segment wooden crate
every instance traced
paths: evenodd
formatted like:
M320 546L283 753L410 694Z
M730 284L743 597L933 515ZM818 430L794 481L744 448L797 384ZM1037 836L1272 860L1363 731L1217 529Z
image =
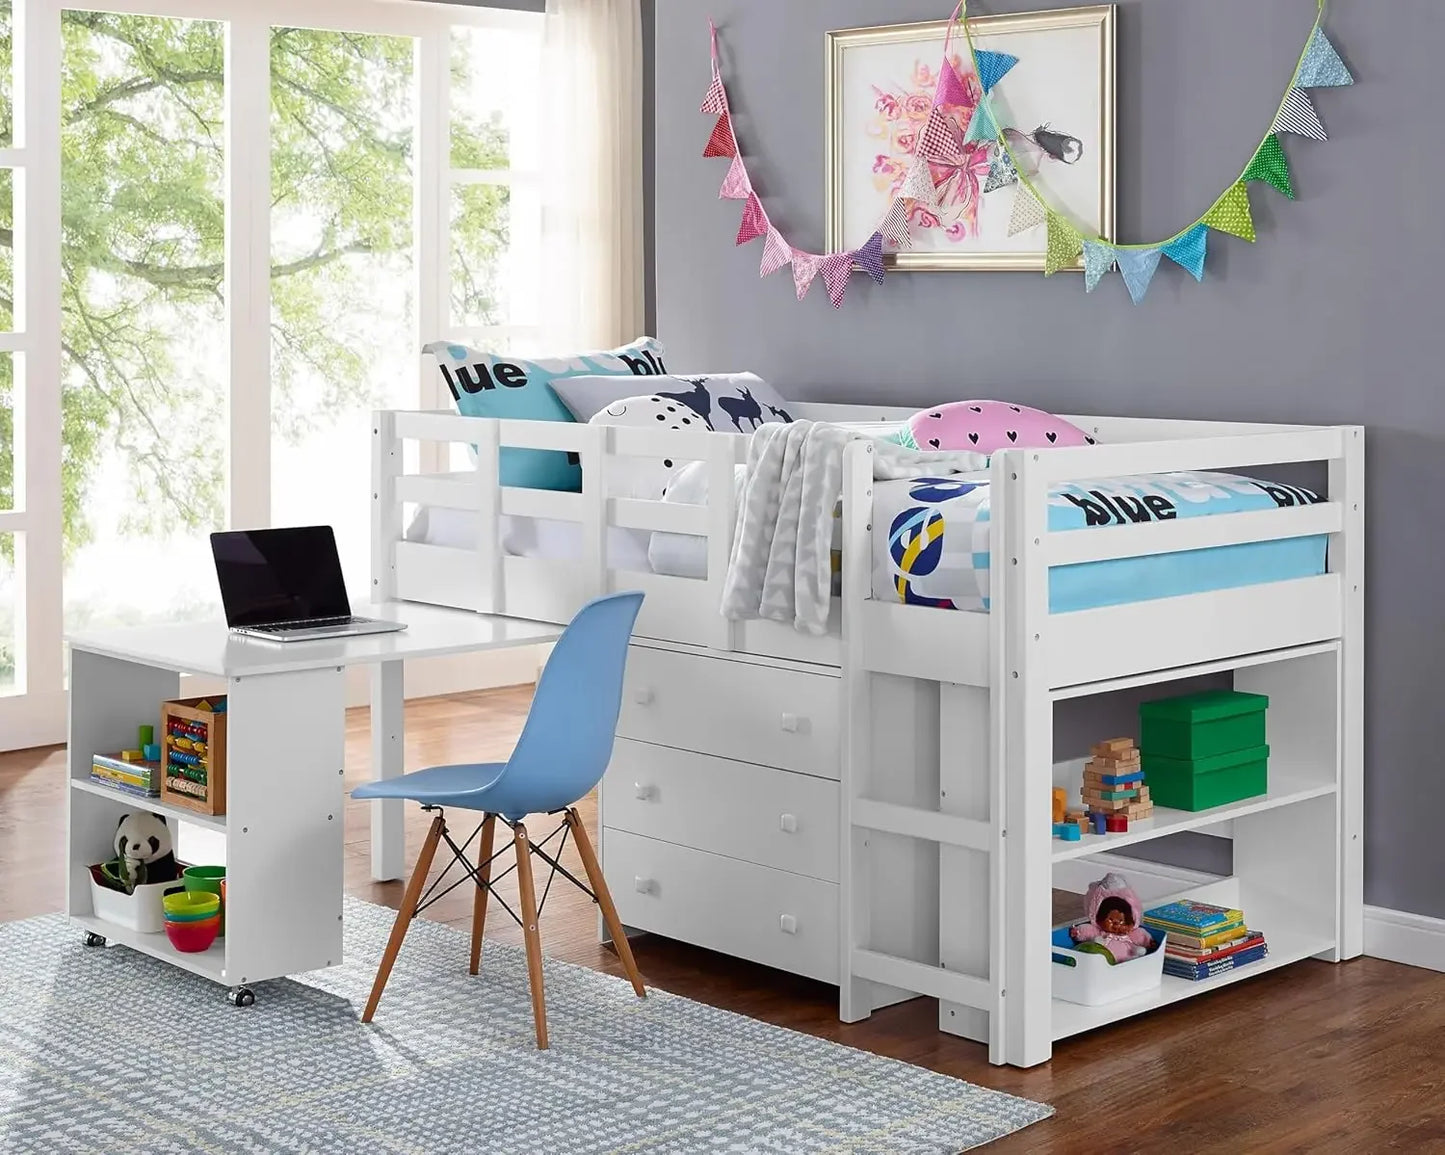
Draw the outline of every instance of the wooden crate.
M162 773L161 798L167 803L209 815L223 815L226 810L226 754L227 714L223 711L197 709L198 704L205 702L214 706L225 702L223 695L168 701L162 704L160 723L160 740L162 747ZM179 745L172 731L173 721L199 726L205 729L205 751L199 763L189 768L204 773L204 781L173 773L173 752L184 754L194 753Z

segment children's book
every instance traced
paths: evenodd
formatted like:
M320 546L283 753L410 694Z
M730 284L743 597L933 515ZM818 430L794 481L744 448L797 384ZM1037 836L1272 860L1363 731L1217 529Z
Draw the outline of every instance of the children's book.
M1206 934L1222 929L1230 922L1243 922L1243 911L1182 899L1144 912L1144 921L1158 924L1168 929L1179 929L1187 933Z
M1200 981L1239 967L1266 957L1268 952L1267 945L1262 943L1252 949L1241 951L1216 960L1194 964L1166 956L1163 966L1164 973L1173 977L1194 981Z
M1223 945L1204 951L1176 950L1172 939L1168 944L1166 951L1166 958L1174 958L1191 963L1207 962L1259 946L1265 941L1262 931L1253 931Z
M1167 934L1169 947L1199 951L1203 951L1232 942L1248 934L1248 929L1243 923L1231 924L1225 928L1207 935L1192 935L1175 929L1152 924L1146 920L1145 926L1156 934Z

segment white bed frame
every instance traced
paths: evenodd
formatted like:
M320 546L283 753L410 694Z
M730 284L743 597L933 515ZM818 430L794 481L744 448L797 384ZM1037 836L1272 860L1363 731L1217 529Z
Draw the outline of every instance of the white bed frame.
M829 635L809 638L775 622L726 622L717 611L735 520L733 471L748 449L743 435L466 418L450 413L385 411L374 419L374 595L564 623L587 598L622 588L647 592L636 637L664 647L839 669L841 735L840 1016L854 1022L881 1006L923 993L939 999L939 1028L988 1043L991 1061L1026 1066L1047 1060L1056 1040L1310 956L1338 961L1361 954L1363 930L1363 429L1084 417L1069 418L1099 437L1096 447L1002 451L991 459L991 613L959 612L873 600L871 589L872 448L864 441L849 448L845 463L842 594ZM1078 782L1078 765L1053 763L1054 702L1227 670L1237 687L1269 693L1270 791L1263 797L1197 814L1162 809L1126 834L1072 844L1051 840L1050 787ZM1199 984L1166 978L1158 993L1089 1008L1051 999L1052 889L1075 889L1129 845L1183 830L1203 830L1233 838L1233 873L1178 890L1179 894L1240 905L1271 941L1268 959ZM1301 462L1328 463L1328 499L1317 505L1052 535L1046 532L1048 490L1059 482L1183 470L1254 468ZM1047 611L1048 569L1053 566L1320 534L1329 535L1328 572L1320 576L1062 614ZM708 577L691 579L609 569L605 552L608 526L694 534L707 538ZM708 462L710 500L704 507L605 497L608 471L630 455ZM494 544L503 513L573 521L584 527L581 563L503 556ZM581 455L582 493L558 493L498 487L497 459L501 446L569 451ZM477 515L477 549L461 550L403 540L407 502L469 510ZM835 421L898 420L909 410L798 404L796 416ZM425 446L406 469L408 442L475 445L476 470L436 473L444 458Z

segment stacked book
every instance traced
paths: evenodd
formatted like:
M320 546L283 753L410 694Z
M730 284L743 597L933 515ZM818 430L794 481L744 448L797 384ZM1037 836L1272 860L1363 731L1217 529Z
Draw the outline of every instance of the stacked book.
M121 754L96 754L92 756L91 780L119 791L142 797L158 798L160 793L161 777L161 767L160 762L124 759Z
M1186 900L1147 910L1143 918L1144 927L1156 937L1167 936L1163 966L1165 974L1186 980L1200 981L1266 957L1268 950L1263 932L1247 928L1242 910Z

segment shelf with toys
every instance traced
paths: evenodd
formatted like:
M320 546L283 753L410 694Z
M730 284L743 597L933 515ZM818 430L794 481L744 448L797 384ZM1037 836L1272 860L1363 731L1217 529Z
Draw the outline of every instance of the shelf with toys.
M1268 942L1268 955L1253 962L1197 981L1165 975L1159 985L1139 995L1097 1005L1087 1005L1054 998L1051 1005L1051 1036L1056 1041L1166 1006L1306 959L1329 955L1336 946L1335 924L1329 912L1310 909L1265 887L1234 876L1149 900L1150 907L1183 900L1212 903L1246 911L1250 925L1264 929Z

